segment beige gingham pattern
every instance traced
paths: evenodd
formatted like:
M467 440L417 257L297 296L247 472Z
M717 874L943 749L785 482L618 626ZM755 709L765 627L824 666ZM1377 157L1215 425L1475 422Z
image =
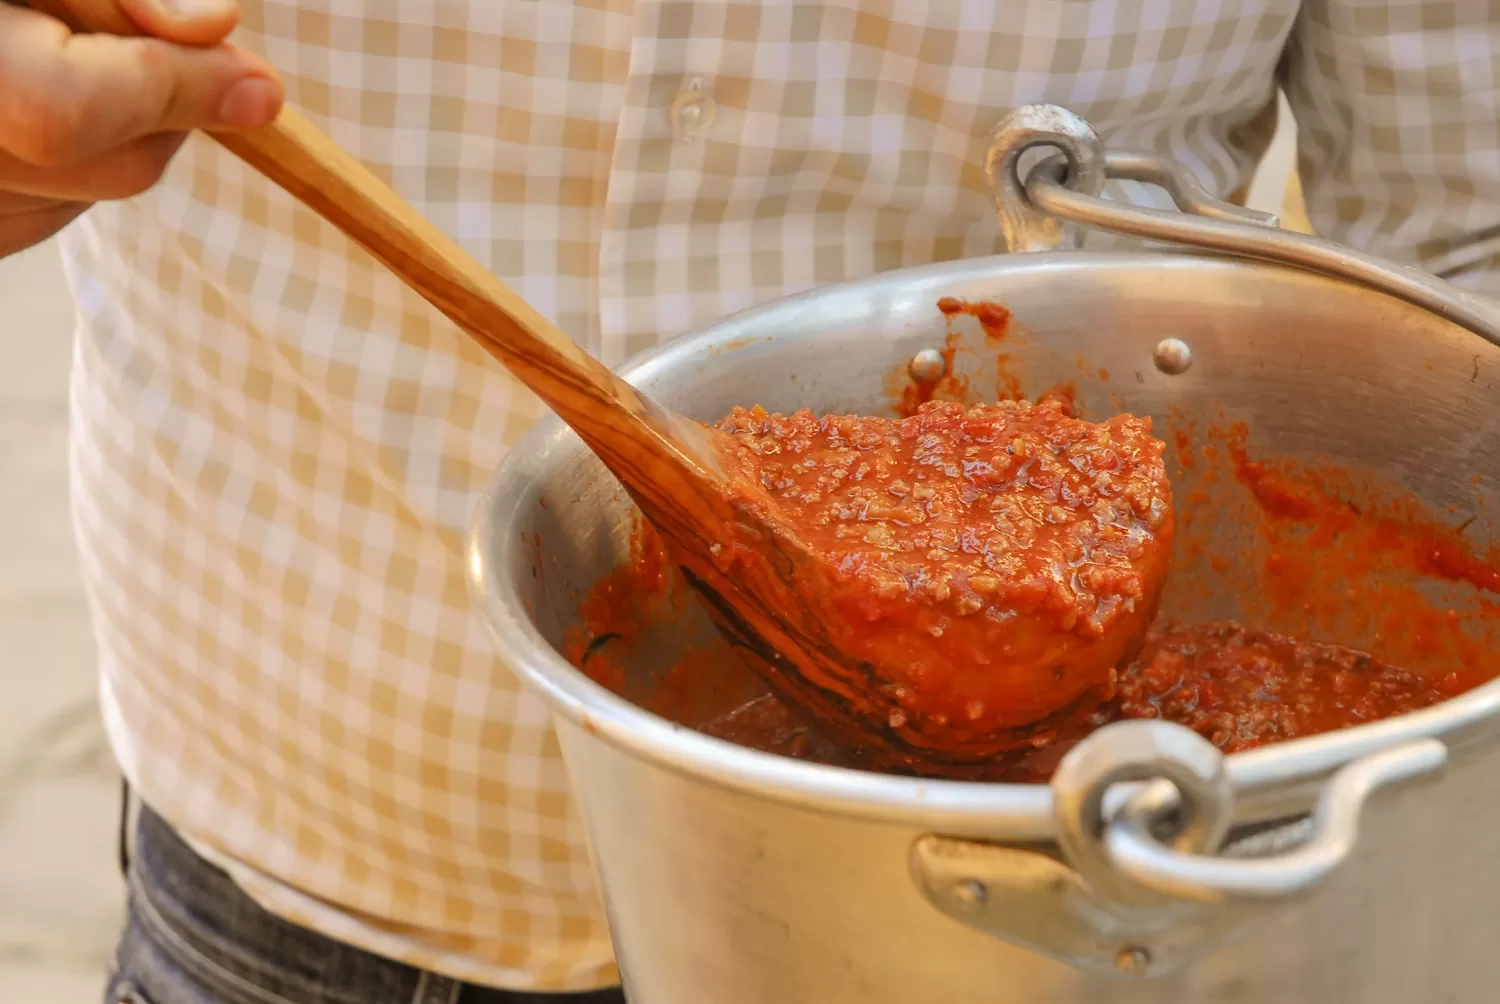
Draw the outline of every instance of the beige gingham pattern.
M500 368L342 237L210 143L196 138L151 195L95 210L67 241L81 312L73 390L75 509L101 649L105 714L122 764L144 797L274 911L348 941L455 977L513 987L584 988L612 978L608 938L546 710L493 656L465 597L460 541L476 492L539 408ZM1357 0L871 0L822 3L592 0L248 0L240 39L285 70L291 100L564 329L611 363L695 325L800 289L901 266L999 250L981 159L988 132L1012 105L1059 102L1096 123L1111 143L1171 153L1220 194L1243 189L1271 133L1278 73L1299 116L1305 188L1313 224L1325 235L1492 284L1500 223L1496 3ZM672 111L687 90L713 103L695 123ZM1115 196L1162 199L1136 187Z

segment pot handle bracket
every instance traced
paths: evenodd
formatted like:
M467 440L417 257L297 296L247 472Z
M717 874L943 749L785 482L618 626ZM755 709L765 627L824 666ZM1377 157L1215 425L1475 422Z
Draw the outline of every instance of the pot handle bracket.
M1278 216L1238 206L1211 196L1186 169L1170 161L1138 153L1107 153L1097 132L1085 120L1058 105L1031 105L1018 108L1000 122L987 153L985 165L1005 246L1010 253L1076 249L1083 243L1078 223L1113 230L1109 224L1069 211L1057 212L1045 203L1056 202L1054 189L1081 196L1108 209L1119 206L1100 197L1106 180L1129 180L1158 185L1169 193L1180 210L1203 217L1271 228L1279 227ZM1035 160L1040 150L1053 150L1053 155ZM1032 183L1036 183L1040 200L1031 193Z
M998 223L1008 252L1035 252L1080 248L1083 230L1089 228L1286 265L1347 280L1396 296L1441 316L1500 346L1500 304L1414 268L1327 240L1282 230L1277 216L1239 206L1211 196L1185 167L1164 157L1139 152L1107 151L1097 132L1082 118L1057 105L1019 106L998 125L985 158L985 168L994 197ZM1177 211L1147 208L1102 198L1107 180L1134 181L1156 185L1172 196ZM1047 148L1054 152L1036 159Z
M1091 971L1126 977L1163 976L1235 939L1257 922L1302 902L1344 863L1355 846L1360 814L1367 799L1381 788L1437 772L1447 764L1447 748L1437 739L1422 739L1370 753L1345 765L1325 783L1312 814L1224 847L1234 818L1234 795L1220 750L1192 730L1159 719L1119 722L1091 734L1065 756L1051 783L1057 846L1019 847L928 834L913 843L909 863L918 887L935 907L966 925Z

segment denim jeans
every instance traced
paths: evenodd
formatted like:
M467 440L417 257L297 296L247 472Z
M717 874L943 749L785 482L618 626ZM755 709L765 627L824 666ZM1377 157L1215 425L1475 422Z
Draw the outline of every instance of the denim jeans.
M619 989L579 994L547 994L506 991L469 985L362 951L276 918L251 901L223 872L202 859L158 816L142 807L128 864L129 900L128 918L106 994L106 1004L625 1004Z

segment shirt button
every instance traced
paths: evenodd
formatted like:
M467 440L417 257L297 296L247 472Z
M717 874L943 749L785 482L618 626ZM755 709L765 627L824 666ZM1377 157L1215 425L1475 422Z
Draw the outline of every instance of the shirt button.
M700 81L694 80L674 98L670 111L674 136L680 140L691 139L701 135L711 127L717 115L717 105L703 89Z

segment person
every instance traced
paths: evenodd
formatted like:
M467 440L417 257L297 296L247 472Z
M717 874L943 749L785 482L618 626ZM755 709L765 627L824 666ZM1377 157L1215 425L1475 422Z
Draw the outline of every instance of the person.
M607 364L731 311L811 287L893 268L998 251L999 236L980 164L989 132L1011 106L1061 103L1094 123L1110 145L1170 153L1220 196L1243 191L1273 131L1278 86L1294 108L1308 216L1321 234L1495 293L1500 242L1499 28L1486 5L1444 0L1218 0L705 2L606 0L107 0L151 38L74 36L40 11L0 4L0 254L38 243L97 202L63 237L79 317L72 391L74 515L97 632L106 728L140 807L129 861L130 909L108 998L136 1002L422 1002L620 999L604 913L545 709L493 656L465 594L461 542L477 492L540 408L501 368L348 240L194 129L251 129L291 102ZM1114 184L1111 196L1164 206L1162 192Z

